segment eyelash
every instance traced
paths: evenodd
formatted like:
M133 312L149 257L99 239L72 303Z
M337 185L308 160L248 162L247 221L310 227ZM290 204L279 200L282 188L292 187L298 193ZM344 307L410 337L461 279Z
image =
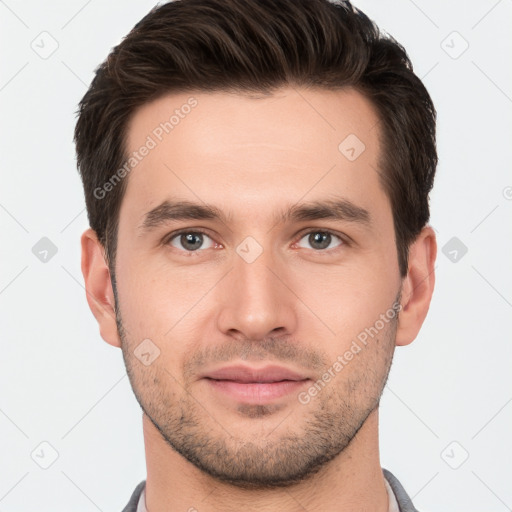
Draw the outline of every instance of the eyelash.
M297 244L304 237L312 233L319 233L332 235L341 241L341 245L337 247L329 249L317 250L311 249L317 253L325 253L330 254L337 251L345 246L349 246L350 244L346 236L343 236L334 231L327 229L317 229L319 228L311 229L304 231L297 235L299 237L293 245ZM212 238L207 231L203 230L200 228L188 229L184 228L184 229L173 232L162 240L162 245L168 245L175 238L183 234L202 234ZM198 256L202 251L200 250L192 251L180 250L185 254L190 257Z

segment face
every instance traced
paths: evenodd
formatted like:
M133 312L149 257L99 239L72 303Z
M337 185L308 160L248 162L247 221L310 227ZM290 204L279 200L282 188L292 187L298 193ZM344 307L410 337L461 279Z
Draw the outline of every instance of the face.
M371 412L376 408L388 374L394 348L398 314L396 303L401 289L391 207L378 178L380 149L378 118L370 103L355 91L296 90L285 87L267 98L221 93L172 94L146 105L136 112L127 132L127 152L147 153L129 173L126 192L121 205L115 266L117 324L130 381L141 407L170 446L197 467L216 478L243 487L289 486L316 472L345 449Z

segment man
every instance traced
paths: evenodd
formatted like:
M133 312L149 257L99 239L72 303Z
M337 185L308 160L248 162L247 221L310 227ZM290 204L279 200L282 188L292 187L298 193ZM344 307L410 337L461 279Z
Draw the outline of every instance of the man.
M395 347L413 342L426 316L434 287L435 235L429 225L428 198L437 164L434 106L402 47L347 2L330 3L326 0L181 0L154 8L111 53L99 69L80 106L75 139L91 228L82 235L82 268L90 307L105 341L121 348L132 388L142 409L148 479L138 485L124 511L297 511L413 511L414 506L396 477L379 465L378 405L389 372Z

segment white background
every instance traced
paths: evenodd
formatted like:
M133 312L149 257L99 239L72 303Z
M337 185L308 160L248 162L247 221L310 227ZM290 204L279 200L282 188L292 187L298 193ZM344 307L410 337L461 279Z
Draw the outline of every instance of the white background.
M0 511L114 511L123 509L136 484L146 477L140 409L129 386L120 351L104 343L86 303L81 272L79 238L88 225L72 141L76 107L92 78L94 69L153 4L150 0L45 2L8 0L0 2L1 72L0 76L1 144L0 222L2 231L0 278ZM432 224L438 235L437 285L429 315L418 339L410 346L397 349L391 375L381 403L381 463L398 477L420 511L512 511L512 354L510 321L512 310L512 175L510 171L512 140L512 1L487 0L450 2L419 0L359 0L354 3L405 46L438 111L438 144L440 163L431 202ZM31 251L42 237L50 238L58 252L44 264ZM454 263L441 250L455 236L468 248ZM56 51L44 60L32 49L44 36L46 49L58 43ZM49 469L42 469L35 461L50 463L51 452L46 440L59 454Z

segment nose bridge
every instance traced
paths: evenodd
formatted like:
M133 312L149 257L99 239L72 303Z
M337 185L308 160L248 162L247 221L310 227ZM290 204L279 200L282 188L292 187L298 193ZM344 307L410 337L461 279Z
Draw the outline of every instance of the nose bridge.
M270 248L264 248L248 236L237 248L233 258L233 270L229 274L229 279L224 285L221 309L219 316L219 328L225 332L232 330L238 331L248 338L257 340L264 338L277 329L283 328L287 331L293 330L295 326L295 321L291 299L293 296L282 281L277 263Z

